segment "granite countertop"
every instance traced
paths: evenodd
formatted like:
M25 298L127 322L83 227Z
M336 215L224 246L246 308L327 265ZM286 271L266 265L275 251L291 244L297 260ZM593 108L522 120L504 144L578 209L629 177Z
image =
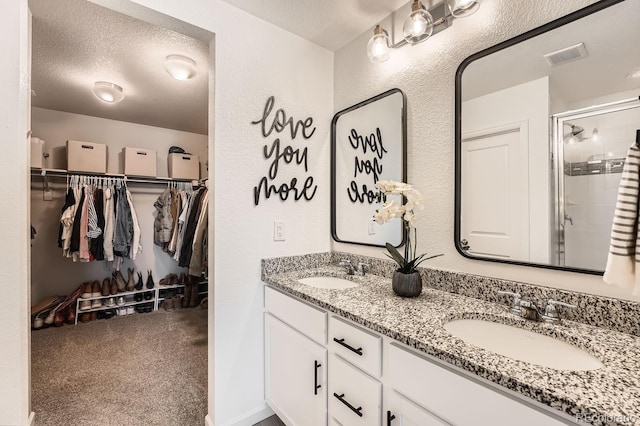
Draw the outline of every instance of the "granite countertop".
M346 275L343 269L335 266L323 266L318 268L263 275L263 281L274 287L378 332L451 364L573 416L579 414L597 425L640 425L640 337L569 321L556 325L528 321L510 313L508 307L425 287L419 297L410 299L398 297L391 289L391 279L369 274L365 277ZM442 326L453 319L483 319L516 326L560 339L586 350L600 360L604 366L596 370L586 371L562 371L535 365L505 357L469 344L447 332ZM300 278L323 275L340 277L360 282L357 287L341 290L318 289L298 282Z

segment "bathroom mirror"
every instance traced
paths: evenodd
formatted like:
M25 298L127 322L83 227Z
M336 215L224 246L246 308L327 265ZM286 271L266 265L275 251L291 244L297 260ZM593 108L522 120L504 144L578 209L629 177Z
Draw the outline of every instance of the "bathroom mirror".
M401 220L393 220L381 225L373 221L374 210L383 204L377 196L375 183L382 180L406 181L406 101L403 92L398 89L392 89L336 113L332 121L332 135L331 142L332 236L334 241L384 247L387 242L398 247L404 239Z
M456 165L455 244L461 254L470 258L598 274L602 273L606 264L615 205L621 173L628 148L635 142L636 130L640 127L640 1L614 0L599 2L469 57L459 67L456 76Z

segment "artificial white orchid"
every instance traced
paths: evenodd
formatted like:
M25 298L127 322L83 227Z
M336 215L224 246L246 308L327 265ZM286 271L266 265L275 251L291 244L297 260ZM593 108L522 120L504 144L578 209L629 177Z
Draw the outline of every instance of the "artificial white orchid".
M404 256L400 255L397 249L387 242L386 247L390 254L390 256L399 266L398 272L411 273L415 272L417 266L424 261L442 255L437 255L428 257L424 254L416 256L417 237L416 220L416 216L415 211L424 209L422 194L411 185L406 183L393 181L380 180L375 185L381 194L381 199L386 200L381 208L377 209L374 215L374 219L378 224L382 224L396 218L400 218L403 222L403 227L405 231L404 252ZM400 195L401 203L393 200L386 201L387 195ZM411 236L411 230L413 230L413 239Z

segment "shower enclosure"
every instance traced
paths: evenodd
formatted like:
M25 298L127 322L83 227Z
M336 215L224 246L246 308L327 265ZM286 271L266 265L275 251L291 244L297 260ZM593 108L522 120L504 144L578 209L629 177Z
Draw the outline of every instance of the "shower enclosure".
M555 221L552 252L558 265L563 266L603 271L606 265L611 229L621 174L628 148L635 142L636 130L640 128L640 103L638 98L564 112L552 116L554 171L555 194L554 213Z

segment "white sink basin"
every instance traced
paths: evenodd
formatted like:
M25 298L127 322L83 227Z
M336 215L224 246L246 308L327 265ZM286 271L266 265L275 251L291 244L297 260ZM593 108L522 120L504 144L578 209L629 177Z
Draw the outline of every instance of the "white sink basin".
M314 277L311 277L299 279L298 281L306 285L317 288L324 289L344 289L356 287L358 284L355 282L340 278L336 277L324 276L318 276Z
M582 371L599 369L603 365L599 360L584 350L560 340L534 332L503 324L488 321L467 319L450 321L443 326L448 332L470 344L510 358L545 367L561 370Z

